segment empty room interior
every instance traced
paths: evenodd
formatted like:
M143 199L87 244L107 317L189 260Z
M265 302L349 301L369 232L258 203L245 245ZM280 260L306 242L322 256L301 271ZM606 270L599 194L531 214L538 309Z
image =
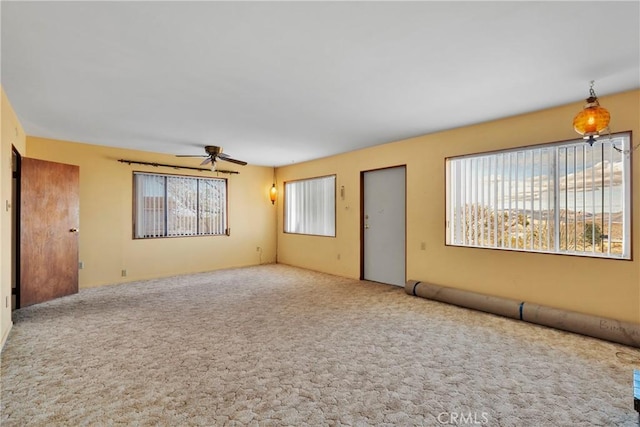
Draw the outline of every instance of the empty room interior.
M0 424L9 426L94 425L342 425L639 426L640 410L640 2L154 2L1 2L0 284Z

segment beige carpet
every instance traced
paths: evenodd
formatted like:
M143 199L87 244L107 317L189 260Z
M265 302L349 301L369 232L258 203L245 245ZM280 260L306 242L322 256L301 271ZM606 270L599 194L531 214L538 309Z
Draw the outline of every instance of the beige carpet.
M402 288L347 279L280 265L266 265L89 289L78 294L14 312L15 324L1 356L1 426L161 425L182 426L242 425L257 426L389 425L410 426L471 425L510 426L638 426L638 414L633 410L632 369L639 366L637 349L409 296Z

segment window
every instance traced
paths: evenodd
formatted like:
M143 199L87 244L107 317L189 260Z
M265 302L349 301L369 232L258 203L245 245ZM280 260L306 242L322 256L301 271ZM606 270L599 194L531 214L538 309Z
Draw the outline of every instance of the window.
M625 259L630 259L630 216L631 194L630 156L621 152L630 148L630 133L612 135L611 139L603 137L591 147L583 140L543 145L512 150L452 158L446 160L447 218L446 242L450 245Z
M284 232L293 233L326 236L335 236L335 175L295 181L285 183L284 212Z
M209 235L221 235L227 232L226 201L226 180L218 178L199 178L134 172L134 238L171 237Z

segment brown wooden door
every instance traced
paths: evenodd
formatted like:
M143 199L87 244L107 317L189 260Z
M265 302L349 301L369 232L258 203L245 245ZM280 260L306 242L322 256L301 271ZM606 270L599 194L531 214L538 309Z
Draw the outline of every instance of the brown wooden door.
M20 217L20 251L19 308L78 292L78 240L79 218L79 167L77 166L26 158L21 159L20 193L21 200Z

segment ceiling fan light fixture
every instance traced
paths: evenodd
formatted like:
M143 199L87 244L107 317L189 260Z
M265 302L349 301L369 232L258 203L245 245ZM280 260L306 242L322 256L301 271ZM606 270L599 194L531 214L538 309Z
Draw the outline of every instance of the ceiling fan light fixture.
M205 146L205 155L175 155L178 157L205 157L205 160L199 165L203 166L211 163L211 170L215 171L218 160L220 160L240 165L242 166L247 165L247 162L231 158L228 154L224 153L222 147L216 146Z
M586 103L582 111L577 114L573 120L573 126L575 131L583 136L583 137L591 146L595 141L595 139L599 137L601 132L608 128L610 120L610 113L604 108L600 106L598 99L593 88L594 81L591 81L589 97L586 99Z

